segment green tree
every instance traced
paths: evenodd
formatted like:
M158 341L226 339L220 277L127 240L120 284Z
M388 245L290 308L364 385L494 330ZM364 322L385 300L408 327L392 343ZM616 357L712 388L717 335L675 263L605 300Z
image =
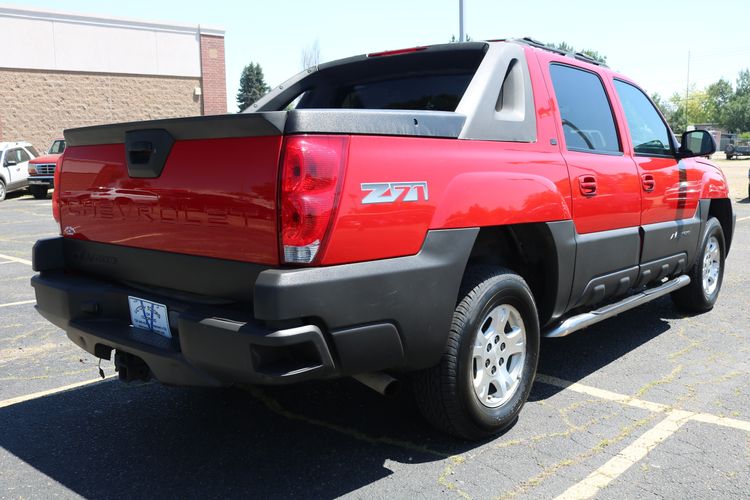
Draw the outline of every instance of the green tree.
M732 132L744 132L750 130L750 95L735 95L723 109L721 115L722 125Z
M240 112L244 110L270 91L270 87L266 84L261 66L256 63L250 63L244 67L241 75L237 97L237 103Z
M739 96L738 97L750 95L750 70L746 69L739 72L738 77L736 81L736 85L735 96Z
M687 102L684 94L676 92L669 98L668 103L665 107L668 111L663 113L672 130L678 135L687 130L688 125L708 122L707 104L708 100L706 91L699 90L693 85L689 90Z
M723 126L722 111L731 100L733 96L734 92L730 83L722 78L718 81L709 85L705 91L706 97L705 108L707 121L711 123L717 123Z
M651 95L651 99L660 111L667 121L671 128L674 121L676 123L676 115L675 117L676 108L671 100L665 100L659 93L655 93Z
M603 64L606 64L607 60L607 56L601 55L598 51L587 49L583 49L581 53Z
M556 44L547 44L547 46L567 53L574 53L578 52L587 56L602 64L606 64L608 58L597 51L589 49L577 50L571 45L564 41L561 42Z
M568 44L568 43L564 41L557 44L548 44L548 46L567 53L571 52L575 52L575 50L573 46Z

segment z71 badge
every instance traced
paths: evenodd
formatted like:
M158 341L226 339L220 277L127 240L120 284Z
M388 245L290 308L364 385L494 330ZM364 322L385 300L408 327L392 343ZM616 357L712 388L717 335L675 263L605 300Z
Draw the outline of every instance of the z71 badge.
M387 203L392 203L399 200L406 202L420 201L420 193L423 201L428 201L428 189L427 182L422 181L416 182L395 182L373 183L361 183L361 190L369 193L362 199L362 204Z

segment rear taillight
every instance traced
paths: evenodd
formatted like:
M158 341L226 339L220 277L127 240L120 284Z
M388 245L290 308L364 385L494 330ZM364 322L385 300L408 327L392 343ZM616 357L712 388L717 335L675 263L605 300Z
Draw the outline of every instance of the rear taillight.
M54 184L52 198L52 210L53 216L56 222L60 225L60 205L59 207L60 199L60 186L61 168L63 160L63 155L60 155L56 161L56 165L54 173Z
M280 196L280 243L282 258L285 263L310 264L315 262L323 245L331 223L344 173L349 139L345 136L294 136L286 139L282 162Z

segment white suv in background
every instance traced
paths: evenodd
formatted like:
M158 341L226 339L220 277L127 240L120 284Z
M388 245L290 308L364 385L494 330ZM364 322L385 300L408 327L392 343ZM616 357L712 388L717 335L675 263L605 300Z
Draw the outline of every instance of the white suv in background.
M18 190L25 189L28 185L28 164L29 160L38 156L36 149L29 142L0 142L0 201L4 200L7 193Z

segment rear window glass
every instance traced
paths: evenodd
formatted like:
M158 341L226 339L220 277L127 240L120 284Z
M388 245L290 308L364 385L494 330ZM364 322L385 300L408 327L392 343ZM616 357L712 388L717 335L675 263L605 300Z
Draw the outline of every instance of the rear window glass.
M50 154L61 154L64 152L65 148L65 141L54 141L49 151Z
M289 86L262 110L286 109L373 109L454 111L458 105L484 56L487 48L486 43L450 44L398 55L360 56L332 63L322 64L317 71Z
M342 89L340 102L337 107L344 108L375 109L428 110L454 111L474 74L461 74L459 75L428 75L366 83L354 85Z

